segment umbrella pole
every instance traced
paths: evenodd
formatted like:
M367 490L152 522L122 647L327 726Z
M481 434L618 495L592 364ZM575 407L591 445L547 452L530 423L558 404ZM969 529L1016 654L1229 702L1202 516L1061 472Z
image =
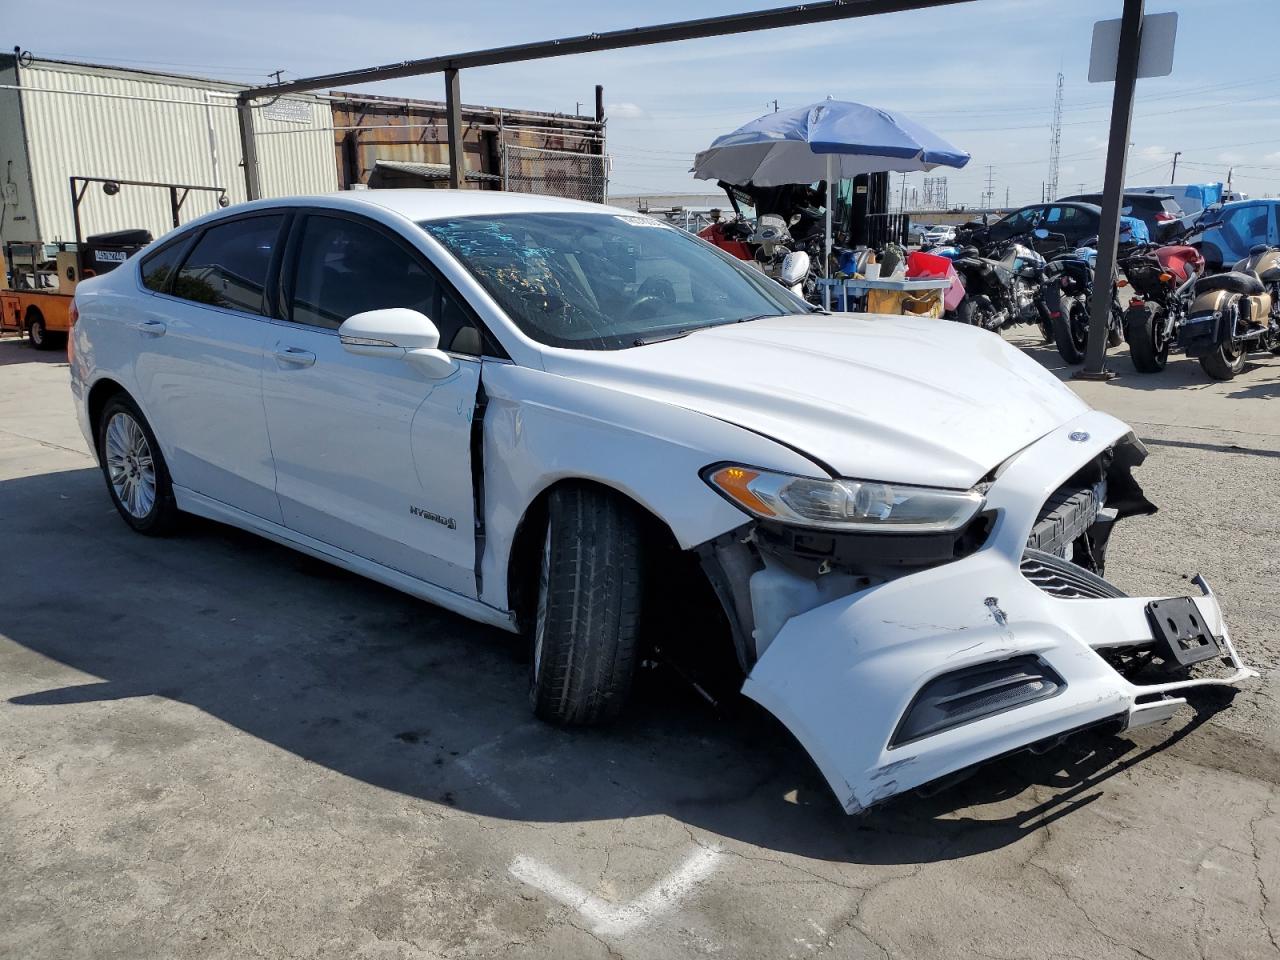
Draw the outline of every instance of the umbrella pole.
M825 214L824 247L824 266L823 273L824 279L830 279L830 270L832 243L832 200L833 196L832 177L832 157L829 153L826 158L826 191ZM827 283L824 287L824 308L829 310L831 305L831 286Z

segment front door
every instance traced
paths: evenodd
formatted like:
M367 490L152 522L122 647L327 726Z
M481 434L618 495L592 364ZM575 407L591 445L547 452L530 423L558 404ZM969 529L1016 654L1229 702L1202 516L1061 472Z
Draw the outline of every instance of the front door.
M460 594L475 598L475 504L471 465L471 427L480 378L477 331L455 295L419 251L385 227L352 215L313 213L299 219L287 256L282 317L273 324L263 391L276 474L276 488L285 524L299 533ZM389 307L412 307L431 317L441 331L441 347L456 356L456 370L445 379L431 380L405 360L362 357L345 351L336 328L355 313Z
M142 261L142 284L155 293L132 320L137 340L135 371L142 405L160 443L175 484L275 523L281 521L261 392L265 345L272 326L263 316L269 311L265 290L286 218L279 213L238 218L211 226L190 245L185 240L166 246Z

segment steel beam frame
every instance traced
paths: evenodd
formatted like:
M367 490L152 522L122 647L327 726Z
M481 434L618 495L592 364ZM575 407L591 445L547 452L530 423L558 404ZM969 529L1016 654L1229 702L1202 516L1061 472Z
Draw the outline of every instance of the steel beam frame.
M706 38L965 3L974 0L825 0L815 3L590 34L547 41L513 45L315 76L285 83L250 88L237 95L237 102L247 199L258 199L261 195L256 146L253 133L252 102L256 99L333 87L441 73L446 73L446 101L454 97L449 112L451 187L463 184L457 72L463 69L702 38ZM458 138L456 150L453 143L455 119Z

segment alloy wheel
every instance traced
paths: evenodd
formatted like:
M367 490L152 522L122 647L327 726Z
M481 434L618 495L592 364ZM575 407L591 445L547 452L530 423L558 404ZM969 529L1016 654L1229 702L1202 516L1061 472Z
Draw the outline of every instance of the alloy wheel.
M117 412L108 422L105 434L105 456L111 486L119 502L132 517L141 520L151 513L155 503L157 486L153 454L145 433L139 423L129 413Z

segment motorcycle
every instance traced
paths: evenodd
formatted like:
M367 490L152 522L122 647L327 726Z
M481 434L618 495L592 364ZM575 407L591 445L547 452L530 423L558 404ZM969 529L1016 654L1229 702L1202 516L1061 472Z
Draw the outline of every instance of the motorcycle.
M1188 245L1142 245L1133 250L1117 262L1125 275L1117 285L1132 287L1133 294L1124 315L1123 328L1133 364L1138 373L1155 373L1165 368L1171 346L1177 338L1176 333L1184 323L1192 288L1205 271L1205 261L1199 250Z
M1051 319L1054 342L1062 359L1071 365L1083 362L1087 343L1095 273L1096 248L1082 245L1073 251L1060 253L1049 260L1044 271L1043 298ZM1118 346L1123 339L1123 311L1120 305L1117 287L1113 283L1107 342L1109 347Z
M754 226L740 218L713 223L699 232L698 236L742 260L752 263L764 273L805 299L812 301L816 290L816 277L812 264L821 258L822 239L813 237L812 232L799 243L795 241L784 217L777 215L761 215Z
M1177 342L1189 356L1197 357L1206 373L1215 380L1230 380L1243 369L1246 355L1250 350L1265 349L1280 355L1280 249L1258 245L1229 272L1199 277L1193 281L1191 306L1176 329Z
M1051 319L1040 294L1045 264L1045 258L1030 247L1013 239L985 252L973 246L966 247L952 262L965 288L965 296L948 318L963 323L980 326L993 332L1020 323L1038 323L1047 342L1052 336Z

